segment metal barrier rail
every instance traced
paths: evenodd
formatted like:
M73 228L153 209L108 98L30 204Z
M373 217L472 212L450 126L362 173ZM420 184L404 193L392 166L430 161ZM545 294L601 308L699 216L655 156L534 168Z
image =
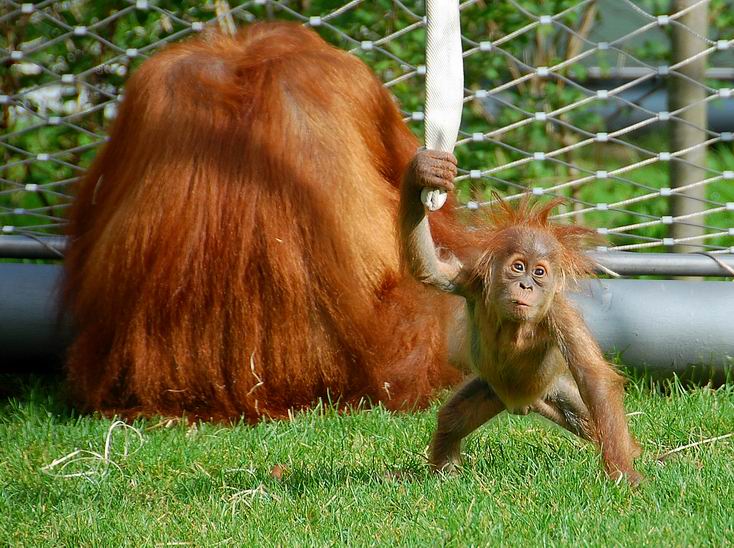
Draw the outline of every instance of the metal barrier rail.
M591 253L595 260L608 270L623 276L651 275L670 276L720 276L729 277L734 275L734 254L678 253L649 253L608 251ZM0 259L44 259L48 260L61 259L66 248L66 238L59 236L29 238L25 236L0 236ZM599 270L603 274L607 271Z

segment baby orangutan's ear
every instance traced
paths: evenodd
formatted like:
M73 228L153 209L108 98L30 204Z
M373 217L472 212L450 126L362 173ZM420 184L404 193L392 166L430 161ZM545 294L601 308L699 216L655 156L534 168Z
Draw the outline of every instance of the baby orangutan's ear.
M477 256L474 261L467 270L467 280L466 284L469 291L476 295L480 295L487 288L491 285L493 273L498 266L495 264L497 259L491 251L485 251Z
M482 295L484 285L482 280L475 275L475 271L471 268L463 266L455 280L455 287L454 294L459 295L467 299L476 300Z

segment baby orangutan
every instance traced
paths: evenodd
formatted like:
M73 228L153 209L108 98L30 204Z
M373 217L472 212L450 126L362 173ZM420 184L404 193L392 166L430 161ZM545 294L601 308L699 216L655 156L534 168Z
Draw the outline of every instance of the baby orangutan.
M402 189L400 218L404 262L417 279L464 298L465 304L457 314L453 362L472 371L473 375L439 411L437 429L430 446L430 463L436 471L452 471L459 462L461 439L504 410L525 415L532 410L599 446L607 474L616 479L622 475L635 486L642 478L633 468L633 460L640 452L628 429L623 403L623 379L605 359L581 317L563 294L568 282L593 271L593 263L582 251L593 232L579 226L554 224L547 219L557 200L541 207L523 201L516 209L501 201L491 210L489 227L466 234L472 241L459 259L440 257L433 243L425 210L419 198L423 186L452 191L457 162L449 152L419 151L406 172Z

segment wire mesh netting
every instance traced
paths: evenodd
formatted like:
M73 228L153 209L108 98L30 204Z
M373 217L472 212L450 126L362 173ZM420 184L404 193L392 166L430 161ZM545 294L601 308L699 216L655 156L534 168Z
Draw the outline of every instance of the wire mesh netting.
M621 250L734 252L734 100L732 96L734 11L729 2L712 0L667 2L616 0L577 1L469 0L461 4L465 78L465 107L456 153L461 167L457 185L464 208L479 208L489 203L493 189L512 201L525 194L566 198L556 217L586 223L608 237L608 248ZM91 162L115 113L128 73L162 46L216 26L232 32L239 24L273 18L295 20L314 28L327 40L365 60L397 97L409 125L420 135L423 120L425 39L424 3L393 0L355 0L346 3L312 0L191 1L153 0L49 0L33 3L0 0L0 102L3 111L0 139L0 224L3 233L34 238L61 233L75 182Z

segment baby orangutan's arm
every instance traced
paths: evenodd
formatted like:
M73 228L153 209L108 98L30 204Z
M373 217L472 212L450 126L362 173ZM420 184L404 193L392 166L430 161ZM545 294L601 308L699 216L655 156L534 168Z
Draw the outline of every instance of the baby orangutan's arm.
M404 263L415 278L447 292L458 293L462 280L463 269L461 264L455 257L448 261L440 258L433 241L425 208L420 199L421 190L426 187L435 188L450 191L454 189L453 180L456 174L456 159L451 153L428 150L420 150L412 160L404 176L401 192L399 218L401 250Z
M551 323L558 346L576 383L578 390L590 416L595 441L599 444L606 471L613 477L623 474L633 486L638 484L643 477L633 468L633 459L639 455L639 447L629 432L623 402L623 379L604 358L598 345L589 331L585 323L578 313L563 296L559 296L551 313Z

